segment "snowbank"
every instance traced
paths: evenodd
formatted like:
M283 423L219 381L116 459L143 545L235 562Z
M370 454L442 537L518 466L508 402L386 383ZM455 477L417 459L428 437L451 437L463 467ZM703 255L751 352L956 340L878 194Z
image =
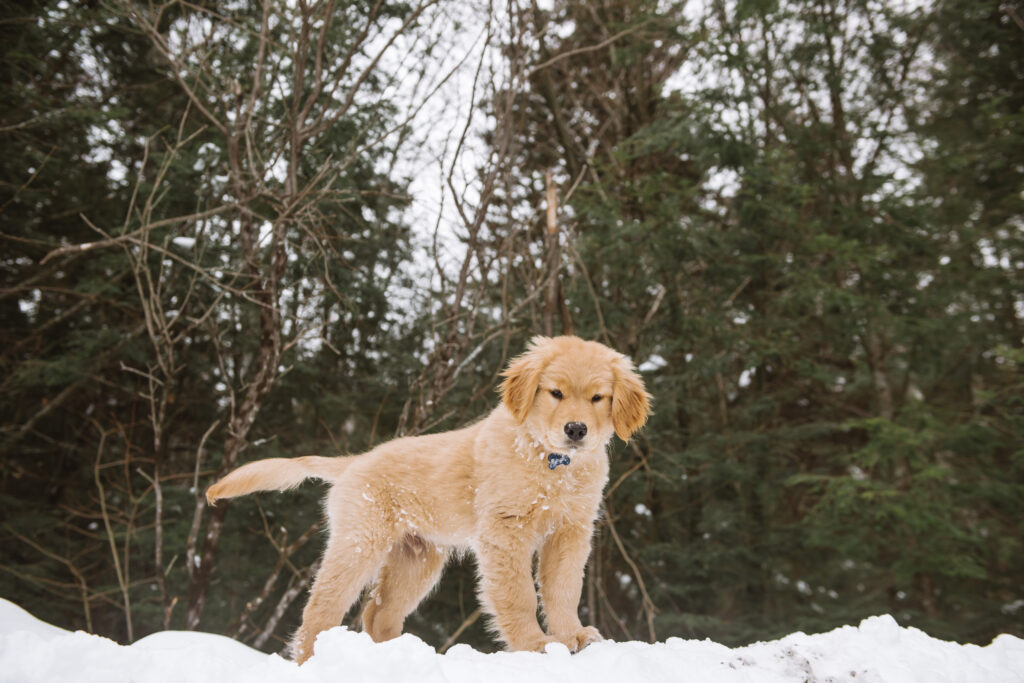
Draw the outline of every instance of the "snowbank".
M481 653L459 644L443 656L410 634L384 644L374 644L368 636L338 627L320 635L314 655L302 668L276 655L266 655L222 636L191 632L160 632L128 646L82 632L72 633L41 622L10 602L0 600L0 681L16 683L81 681L109 683L119 681L148 682L328 682L379 681L523 683L564 682L621 683L628 681L761 682L846 681L861 683L1024 682L1024 640L1003 634L986 647L939 641L914 628L901 628L890 615L866 619L857 627L847 626L821 635L794 634L780 640L732 649L710 641L689 641L671 637L665 644L599 642L572 656L563 646L549 647L548 653Z

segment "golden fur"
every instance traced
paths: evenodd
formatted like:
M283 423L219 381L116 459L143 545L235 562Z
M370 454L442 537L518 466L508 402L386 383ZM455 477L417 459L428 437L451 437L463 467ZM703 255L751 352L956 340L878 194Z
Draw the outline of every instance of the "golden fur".
M626 440L648 420L650 398L628 359L605 346L573 337L534 337L528 349L504 370L500 405L485 418L465 428L444 433L395 439L359 456L331 458L314 456L257 461L236 470L207 490L209 502L261 490L279 490L295 486L309 476L332 483L326 502L330 537L293 645L293 655L300 664L311 656L317 633L337 625L366 585L373 583L362 616L363 629L377 642L399 636L405 619L438 581L448 558L454 550L471 549L478 562L480 600L502 641L511 650L542 650L547 642L563 642L572 652L602 638L595 628L582 626L577 613L592 534L609 468L606 447L613 433ZM548 632L538 624L533 555L539 553L537 577ZM572 463L549 469L548 453L568 454ZM582 423L588 433L578 439Z

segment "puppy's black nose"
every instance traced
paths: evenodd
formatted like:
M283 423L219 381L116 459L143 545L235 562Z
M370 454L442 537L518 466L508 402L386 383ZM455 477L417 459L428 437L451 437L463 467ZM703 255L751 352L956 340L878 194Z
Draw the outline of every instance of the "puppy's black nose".
M564 425L564 431L571 441L580 441L587 435L587 427L584 423L578 422L570 422Z

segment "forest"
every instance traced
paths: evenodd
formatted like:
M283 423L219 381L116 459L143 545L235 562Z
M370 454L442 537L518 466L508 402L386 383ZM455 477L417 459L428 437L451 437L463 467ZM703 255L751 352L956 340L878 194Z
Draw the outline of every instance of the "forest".
M653 398L654 414L641 434L610 446L612 469L585 579L580 617L616 641L708 638L731 645L825 630L881 613L940 638L985 644L997 633L1024 634L1024 4L1011 0L471 0L152 0L9 0L0 8L0 593L49 623L129 642L166 628L221 633L268 652L279 651L295 629L323 544L319 483L209 507L202 493L220 474L259 458L360 453L389 438L465 426L496 405L499 371L535 334L573 334L614 347L634 360ZM473 560L456 562L405 627L439 650L458 642L495 650L477 603Z

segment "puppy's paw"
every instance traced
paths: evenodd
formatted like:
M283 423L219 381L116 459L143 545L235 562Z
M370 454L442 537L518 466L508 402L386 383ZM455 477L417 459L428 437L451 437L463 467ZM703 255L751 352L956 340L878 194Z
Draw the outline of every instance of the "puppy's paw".
M555 637L547 635L543 634L534 635L517 639L513 642L507 644L508 651L523 651L544 652L547 644L555 642L563 642Z
M603 637L595 627L590 626L586 626L567 633L556 634L556 640L564 644L572 652L577 652L592 643L602 641Z

